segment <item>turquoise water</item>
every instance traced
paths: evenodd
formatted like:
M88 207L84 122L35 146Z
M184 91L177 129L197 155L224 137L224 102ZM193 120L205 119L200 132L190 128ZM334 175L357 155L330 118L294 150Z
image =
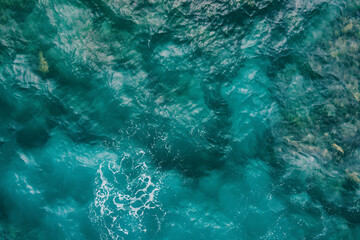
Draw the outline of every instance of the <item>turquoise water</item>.
M356 0L229 0L225 1L155 0L144 1L114 0L0 0L0 240L44 240L73 239L80 240L151 239L168 240L226 239L360 239L360 104L359 73L360 2Z

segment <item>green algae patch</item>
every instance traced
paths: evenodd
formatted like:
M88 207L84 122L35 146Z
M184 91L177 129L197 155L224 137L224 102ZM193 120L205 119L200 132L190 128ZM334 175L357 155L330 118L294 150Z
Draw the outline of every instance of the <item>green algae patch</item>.
M49 71L48 63L47 62L44 56L43 55L43 51L39 51L39 71L41 71L43 73L48 73Z

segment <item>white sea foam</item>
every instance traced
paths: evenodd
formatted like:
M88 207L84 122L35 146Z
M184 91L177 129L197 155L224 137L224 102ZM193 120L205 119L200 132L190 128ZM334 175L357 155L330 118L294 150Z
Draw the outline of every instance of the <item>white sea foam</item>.
M133 155L125 153L120 157L116 157L110 160L104 161L99 167L96 181L95 198L91 208L91 213L93 221L102 226L107 232L102 239L108 239L105 235L111 236L111 239L122 239L127 235L138 236L148 231L143 222L145 218L151 218L160 225L159 219L163 218L165 214L161 208L161 204L157 199L158 192L161 188L160 180L153 177L161 175L153 173L155 170L150 168L147 163L147 155L142 149ZM155 209L155 213L150 211ZM161 227L159 226L155 230Z

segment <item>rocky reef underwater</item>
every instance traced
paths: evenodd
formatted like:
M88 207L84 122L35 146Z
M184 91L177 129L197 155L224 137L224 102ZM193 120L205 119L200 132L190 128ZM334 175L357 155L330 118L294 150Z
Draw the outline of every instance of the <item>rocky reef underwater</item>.
M215 239L219 240L360 239L360 70L360 2L356 0L168 0L0 0L0 240L55 240L59 239L94 240L146 239L167 240Z

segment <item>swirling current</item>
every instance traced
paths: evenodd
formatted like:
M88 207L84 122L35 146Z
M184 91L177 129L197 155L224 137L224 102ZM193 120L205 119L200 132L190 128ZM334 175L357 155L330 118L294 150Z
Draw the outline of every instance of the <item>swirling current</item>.
M118 240L123 239L190 240L206 239L229 240L264 239L268 240L289 239L360 239L360 67L360 0L57 0L0 0L0 239L7 240Z

